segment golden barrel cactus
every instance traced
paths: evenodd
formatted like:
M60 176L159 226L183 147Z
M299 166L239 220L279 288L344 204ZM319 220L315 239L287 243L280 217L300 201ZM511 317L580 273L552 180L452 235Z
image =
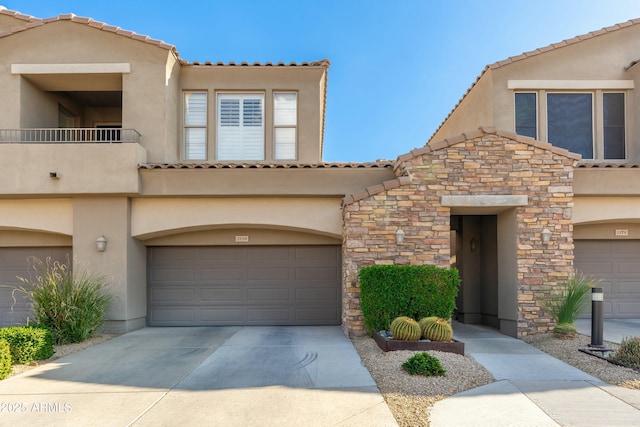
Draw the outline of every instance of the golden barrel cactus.
M403 340L414 341L419 340L421 335L421 330L419 324L415 320L405 316L401 316L394 319L391 323L390 329L393 339L399 340Z

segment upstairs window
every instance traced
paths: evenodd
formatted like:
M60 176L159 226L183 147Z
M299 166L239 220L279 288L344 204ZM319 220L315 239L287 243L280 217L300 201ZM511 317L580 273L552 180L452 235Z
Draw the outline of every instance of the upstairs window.
M515 93L515 126L517 134L534 138L537 138L537 97L536 93Z
M604 159L626 159L625 140L625 102L623 93L603 93L603 127L604 149Z
M264 94L218 94L218 103L217 144L217 160L264 160Z
M184 97L184 147L185 151L184 155L186 160L207 160L207 92L185 92Z
M600 159L605 160L626 159L625 94L622 92L607 92L600 90L573 92L556 92L543 90L539 92L515 92L515 130L517 134L542 140L575 153L581 154L583 159ZM546 104L538 106L538 96L544 97ZM539 127L538 123L544 123L546 119L546 126Z
M547 101L548 142L554 145L582 155L583 159L593 159L593 118L592 95L583 93L548 93Z
M293 92L274 92L274 159L279 160L295 160L297 157L296 131L297 125L297 93Z

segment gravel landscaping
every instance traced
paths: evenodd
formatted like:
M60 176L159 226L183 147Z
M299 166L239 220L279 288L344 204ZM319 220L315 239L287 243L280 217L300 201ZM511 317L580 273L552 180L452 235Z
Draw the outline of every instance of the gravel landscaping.
M440 360L447 373L444 377L432 377L410 376L400 366L417 351L401 351L383 352L371 338L353 338L354 345L365 365L371 373L391 411L401 427L428 426L429 409L438 401L457 393L493 382L491 375L471 357L432 351L427 352ZM554 338L550 333L524 338L529 344L565 362L606 382L633 389L640 389L640 373L631 369L618 366L578 351L578 349L587 347L591 338L581 335L573 340L562 340ZM618 349L617 344L605 343L609 348Z

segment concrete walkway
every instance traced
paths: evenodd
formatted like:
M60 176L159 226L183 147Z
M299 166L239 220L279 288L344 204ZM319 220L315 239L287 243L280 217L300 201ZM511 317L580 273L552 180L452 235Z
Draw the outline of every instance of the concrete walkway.
M435 404L430 416L431 427L500 426L640 426L640 391L609 385L536 349L520 340L503 335L492 329L476 325L458 324L454 325L455 337L465 342L465 352L484 366L497 379L494 383L452 396Z
M615 343L620 343L623 338L636 337L640 337L640 319L604 319L603 334L603 340ZM591 336L591 319L578 319L574 324L580 334Z
M133 332L0 382L0 425L23 426L205 426L398 426L374 381L362 363L352 344L337 327L221 327L149 328Z

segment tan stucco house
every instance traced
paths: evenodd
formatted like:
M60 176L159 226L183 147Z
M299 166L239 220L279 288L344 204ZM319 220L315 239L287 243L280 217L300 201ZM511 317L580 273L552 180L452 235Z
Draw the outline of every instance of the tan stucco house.
M640 288L632 270L639 256L638 187L632 176L640 149L633 148L634 42L640 27L632 23L488 67L427 145L395 160L369 163L324 163L322 157L328 60L306 63L190 63L182 59L172 45L72 14L42 20L0 9L0 85L4 101L0 113L0 283L18 285L16 276L27 274L27 257L73 258L74 268L89 267L105 274L115 299L107 318L110 331L127 331L146 326L342 324L348 335L364 334L357 276L361 266L375 264L429 264L459 267L463 278L456 316L464 322L490 324L513 336L546 331L551 323L538 301L558 281L572 272L575 264L603 275L612 294L608 316L640 315ZM593 155L547 138L544 96L554 93L589 94L593 104ZM0 326L24 322L29 310L26 301L13 301L10 288L0 288ZM514 110L522 93L527 106L536 95L535 136L515 126ZM609 159L604 136L623 133L613 152L622 159ZM615 104L618 116L622 98L622 126L602 110L603 102ZM401 230L405 242L395 240Z

